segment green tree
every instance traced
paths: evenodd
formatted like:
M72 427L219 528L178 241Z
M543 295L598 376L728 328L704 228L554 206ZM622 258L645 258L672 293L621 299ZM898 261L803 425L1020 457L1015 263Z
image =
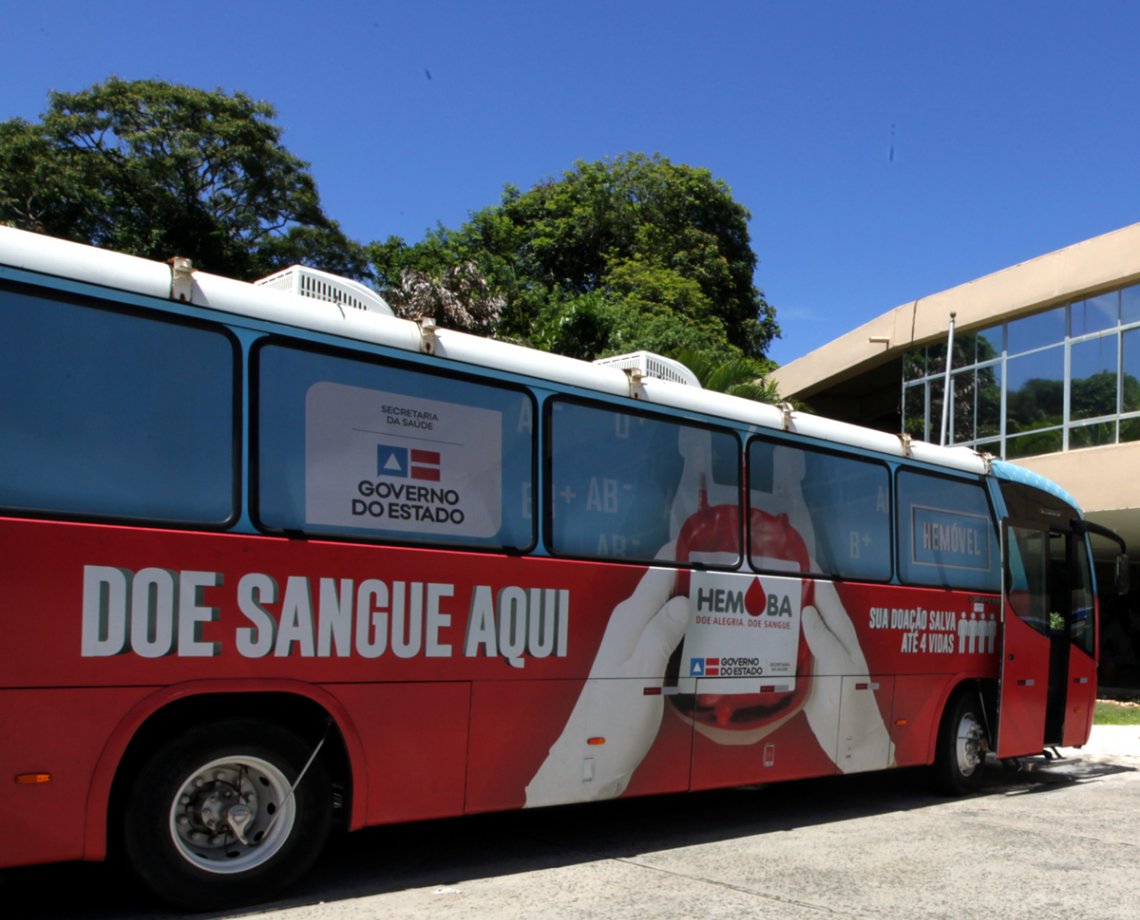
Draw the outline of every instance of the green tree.
M255 278L296 262L307 262L339 274L360 278L369 272L362 248L350 241L323 211L307 164L284 149L272 106L239 93L212 92L154 80L130 81L113 78L79 93L53 93L39 124L17 119L0 123L0 220L15 226L159 260L188 255L199 268L239 278Z
M499 205L478 211L458 230L439 228L413 247L396 238L369 247L369 257L381 283L396 286L405 267L437 275L456 262L472 261L505 300L497 335L585 358L641 348L670 352L688 346L727 358L737 354L761 358L771 339L779 334L774 312L752 282L757 259L750 246L747 209L734 200L728 187L705 170L672 163L664 157L629 153L614 160L577 164L575 168L524 193L508 185Z
M685 350L722 360L741 355L740 350L729 344L723 321L711 314L708 303L696 282L662 266L633 260L616 265L603 287L581 293L549 290L547 301L539 307L527 340L539 348L590 360L600 357L643 349L669 355Z

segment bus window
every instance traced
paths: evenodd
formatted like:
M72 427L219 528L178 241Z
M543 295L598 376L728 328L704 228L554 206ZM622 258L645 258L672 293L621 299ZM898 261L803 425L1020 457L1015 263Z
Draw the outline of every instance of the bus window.
M0 291L0 391L20 396L3 400L3 438L0 442L0 505L8 509L182 525L223 526L236 517L235 345L225 333L192 325L4 289Z
M797 530L811 554L810 570L829 577L876 581L888 581L891 573L890 480L887 466L859 458L756 439L749 445L749 507L771 517L787 515L788 525ZM772 556L754 530L750 554L752 567L761 571L771 566L765 561ZM776 565L777 571L786 571L786 561ZM777 557L790 558L785 552Z
M549 540L551 551L561 555L641 561L688 561L688 539L671 543L671 534L691 534L697 528L715 530L715 539L696 537L708 565L735 566L740 562L740 460L738 439L730 433L662 418L559 400L550 405L549 440Z
M256 351L256 514L261 525L270 530L422 543L457 544L524 550L534 545L532 482L534 463L532 399L522 390L360 360L342 355L268 344Z
M1010 525L1007 530L1009 544L1007 549L1009 570L1007 595L1010 606L1016 616L1036 631L1047 637L1050 633L1049 613L1050 609L1049 573L1051 552L1049 531Z
M897 477L899 576L903 583L996 592L1000 589L999 560L995 523L986 494L980 483L932 475L911 470L902 470Z

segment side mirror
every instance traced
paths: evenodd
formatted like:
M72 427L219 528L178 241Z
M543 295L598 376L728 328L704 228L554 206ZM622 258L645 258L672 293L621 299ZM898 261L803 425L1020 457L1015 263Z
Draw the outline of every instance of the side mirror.
M1114 578L1115 590L1118 595L1124 595L1128 593L1130 589L1130 579L1129 558L1126 553L1121 553L1116 556Z

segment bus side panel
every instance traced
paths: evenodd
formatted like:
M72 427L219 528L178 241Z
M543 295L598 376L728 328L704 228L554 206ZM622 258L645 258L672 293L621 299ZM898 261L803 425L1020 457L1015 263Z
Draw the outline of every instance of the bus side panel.
M0 829L0 866L14 866L84 858L85 817L92 777L102 750L124 712L150 692L150 688L78 689L59 690L41 689L0 691ZM50 773L50 782L17 782L17 777Z
M862 772L887 768L895 764L891 734L892 725L890 717L895 685L895 677L884 675L843 676L842 681L836 764L845 773Z
M470 755L467 783L466 811L479 812L523 807L525 803L525 786L535 775L566 722L584 685L581 680L551 680L547 681L486 681L477 683L472 689Z
M898 766L926 765L933 762L938 729L950 686L957 679L957 675L939 674L901 675L896 678L892 724L892 732L895 744L895 761Z
M692 776L692 766L694 759L694 733L690 724L677 717L677 711L666 696L660 727L654 744L635 772L626 791L626 795L635 795L682 791L696 788Z
M743 735L726 744L724 734L712 737L704 731L698 731L694 741L693 768L693 789L719 788L761 782L772 782L835 774L837 770L833 760L823 749L802 710L768 733L757 735L751 741Z
M660 677L606 678L585 681L482 682L475 686L473 696L467 810L473 812L522 807L528 803L528 787L542 769L546 778L556 774L562 781L552 796L544 783L536 793L541 805L609 798L619 794L644 795L685 791L690 788L691 728L669 711L670 705L660 691ZM643 723L638 720L614 719L614 707L622 704L623 699L637 709L650 711Z
M448 683L427 682L407 684L344 684L324 687L347 708L360 738L365 757L364 776L353 777L354 794L368 796L363 810L368 825L455 815L463 811L463 781L466 762L468 712L470 703L470 685L462 682Z

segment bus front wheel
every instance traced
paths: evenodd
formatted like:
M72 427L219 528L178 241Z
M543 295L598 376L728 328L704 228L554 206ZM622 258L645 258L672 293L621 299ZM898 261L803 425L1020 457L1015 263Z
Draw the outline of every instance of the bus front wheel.
M134 779L124 812L124 851L132 869L156 895L182 908L197 909L231 906L267 898L308 869L320 853L330 828L330 787L326 769L295 734L273 725L246 720L230 720L200 726L176 737L157 750Z
M976 693L964 691L958 694L946 711L940 728L933 774L935 787L945 795L962 795L975 791L981 786L987 744L980 698Z

